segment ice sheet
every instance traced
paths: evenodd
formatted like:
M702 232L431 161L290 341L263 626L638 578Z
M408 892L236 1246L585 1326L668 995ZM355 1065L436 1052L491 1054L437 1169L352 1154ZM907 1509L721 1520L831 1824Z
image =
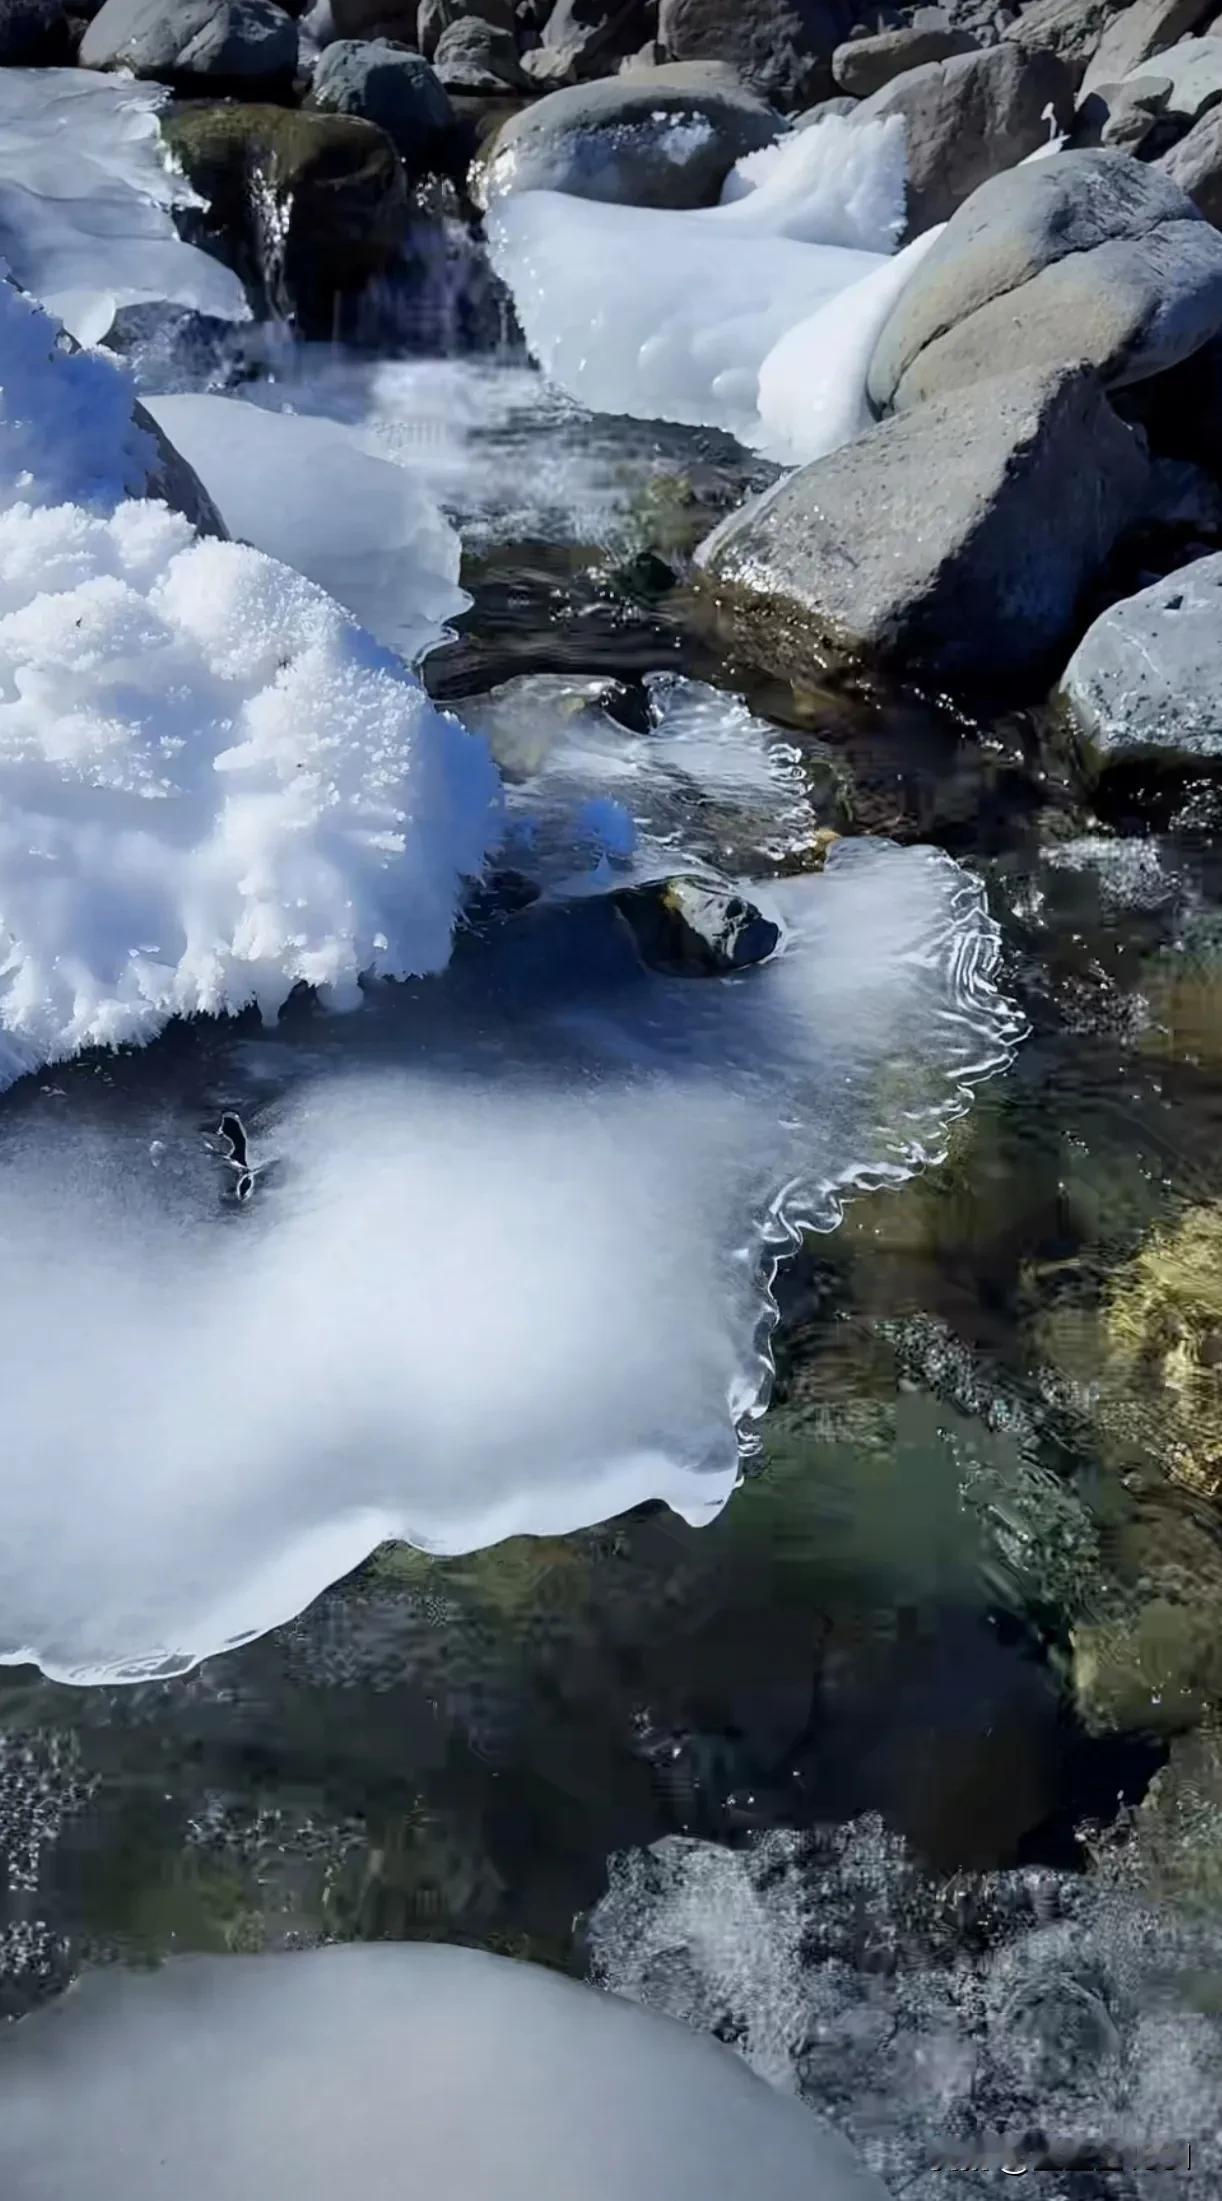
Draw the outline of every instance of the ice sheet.
M19 282L47 305L81 343L96 343L106 335L118 306L150 301L174 301L223 320L245 320L249 312L242 284L231 271L177 235L172 209L201 203L184 178L170 170L162 145L156 112L168 96L161 87L83 69L0 69L0 255Z
M420 1945L343 1947L290 1955L185 1959L156 1974L96 1973L57 2006L10 2029L0 2048L0 2184L7 2201L159 2201L169 2191L196 2201L331 2201L343 2189L370 2201L597 2201L737 2201L749 2191L773 2201L885 2201L884 2190L821 2119L773 2093L717 2043L544 1969L459 1947Z
M608 901L548 904L464 938L445 978L373 994L362 1017L291 1022L257 1042L221 1028L169 1041L101 1074L88 1062L11 1096L0 1142L0 1386L10 1438L0 1478L7 1530L0 1566L5 1653L77 1680L179 1667L286 1618L387 1536L460 1551L521 1531L558 1533L658 1496L697 1522L726 1502L768 1385L769 1261L802 1217L830 1228L846 1186L899 1182L932 1153L974 1081L1006 1060L1018 1027L991 983L997 941L976 885L942 856L865 842L835 847L826 872L756 894L786 928L785 952L737 981L668 980L645 973ZM250 1140L250 1197L234 1207L232 1166L210 1159L200 1134L236 1104Z
M209 490L232 535L299 569L348 609L381 643L411 661L436 643L440 630L471 602L457 583L462 556L459 537L410 469L368 449L359 432L330 420L256 406L234 398L206 394L149 398L148 409Z
M511 289L528 344L549 377L584 403L604 411L720 427L752 446L814 458L854 431L863 409L866 341L896 291L889 259L904 218L905 171L904 126L899 118L859 126L834 116L745 159L733 172L720 208L682 212L605 205L553 192L525 192L497 201L487 218L490 247L498 270ZM768 413L763 406L760 380L777 345L817 315L818 324L771 375ZM867 309L855 309L857 289L873 280ZM801 403L808 376L813 379L809 419Z

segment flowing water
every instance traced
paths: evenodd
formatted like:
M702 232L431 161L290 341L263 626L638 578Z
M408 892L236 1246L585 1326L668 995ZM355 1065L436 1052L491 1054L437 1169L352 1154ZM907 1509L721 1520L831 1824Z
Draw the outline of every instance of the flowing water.
M672 671L743 693L794 745L820 826L944 848L981 880L1003 933L1003 983L1031 1027L1010 1068L979 1091L939 1167L852 1201L838 1229L809 1234L779 1275L775 1397L741 1487L707 1526L652 1505L566 1537L517 1538L463 1558L386 1545L287 1625L174 1678L75 1690L21 1667L0 1671L0 2009L19 2014L85 1964L365 1937L450 1938L594 1975L729 2038L773 2081L822 2101L905 2194L995 2191L989 2135L1128 2136L1128 2168L1031 2172L1027 2190L1079 2196L1216 2192L1222 2025L1222 1763L1208 1739L1222 1696L1222 1406L1222 923L1215 787L1129 789L1096 815L1035 709L970 718L939 698L867 688L792 693L728 661L684 590L683 558L706 525L768 471L717 435L591 417L549 393L519 357L346 353L253 337L243 349L134 314L126 335L146 389L227 388L360 423L423 476L463 529L470 610L425 669L439 698L470 698L524 673L610 681L619 723L640 724L646 675ZM1132 2150L1192 2143L1196 2168L1141 2168Z

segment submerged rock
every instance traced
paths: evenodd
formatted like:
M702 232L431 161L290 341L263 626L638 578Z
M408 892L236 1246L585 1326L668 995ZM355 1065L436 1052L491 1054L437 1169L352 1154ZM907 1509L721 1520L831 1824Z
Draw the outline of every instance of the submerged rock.
M332 334L335 297L357 290L394 263L406 234L408 207L403 172L390 138L373 124L350 115L288 110L273 105L180 105L163 124L166 141L209 206L202 220L204 234L274 310L295 316L308 331Z
M721 524L698 553L702 569L758 663L794 679L810 679L821 667L823 646L857 657L922 664L942 672L981 676L1032 664L1065 637L1082 592L1141 503L1149 474L1142 440L1116 418L1090 372L1064 369L1003 377L883 423L846 447L792 475Z
M864 122L899 114L905 121L908 159L908 235L916 235L944 221L987 179L1013 167L1049 140L1049 109L1067 124L1073 107L1070 76L1055 56L1044 52L1028 54L1006 43L984 51L963 53L910 70L887 84L858 108L855 119Z
M1094 622L1072 658L1061 685L1093 770L1147 759L1183 769L1222 762L1222 556L1202 558L1110 608Z
M702 877L679 877L621 890L614 898L647 968L675 976L721 976L759 964L775 952L781 937L779 926L733 889Z
M272 0L106 0L86 31L78 54L82 67L101 69L128 68L138 76L168 79L200 77L227 82L291 78L298 62L298 33L292 18Z
M1161 1463L1171 1478L1214 1498L1222 1491L1222 1205L1193 1208L1171 1231L1154 1234L1130 1266L1118 1276L1110 1294L1104 1327L1112 1354L1128 1371L1156 1390L1166 1440Z
M714 205L726 176L738 159L772 142L782 128L778 115L758 94L745 88L732 70L715 62L666 66L555 92L508 119L473 174L473 190L480 204L508 191L547 189L615 203L673 208Z
M832 89L830 60L833 49L852 27L854 10L847 0L659 0L658 40L669 57L676 60L717 60L730 63L742 78L786 109L802 107Z
M0 2179L7 2201L90 2193L96 2201L150 2201L171 2189L199 2201L244 2201L263 2191L273 2161L276 2191L313 2201L353 2188L371 2201L425 2190L439 2201L622 2201L684 2193L731 2201L758 2187L775 2201L885 2201L884 2189L833 2130L808 2109L765 2086L730 2051L682 2026L542 1969L462 1947L382 1943L278 1955L183 1959L155 1973L96 1972L46 2010L9 2029L0 2051Z
M925 257L893 309L875 348L867 376L870 399L879 410L905 408L1007 369L1085 359L1113 386L1153 376L1181 361L1222 331L1222 240L1169 177L1124 155L1083 149L1022 166L983 185L956 215Z
M851 38L835 50L832 60L832 75L838 87L857 98L869 98L894 79L921 66L975 50L976 42L970 33L954 28L944 16L941 20L919 21L880 31L871 36ZM922 12L934 18L938 11L929 10Z
M384 130L412 174L420 175L448 161L458 132L457 119L443 85L423 58L383 39L338 40L323 50L309 96L308 107L327 112L356 116Z

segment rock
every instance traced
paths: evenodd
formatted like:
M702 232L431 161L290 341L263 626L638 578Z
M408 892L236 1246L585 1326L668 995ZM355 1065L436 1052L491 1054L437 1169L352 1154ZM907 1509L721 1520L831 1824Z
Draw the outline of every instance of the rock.
M874 36L851 39L834 49L831 66L834 82L845 92L857 98L867 98L904 73L921 66L975 50L976 42L970 34L954 29L944 18L942 24L911 24L879 32Z
M1079 83L1112 19L1128 5L1128 0L1032 0L1005 29L1002 37L1027 52L1047 51L1056 55L1068 68L1075 84Z
M1190 125L1222 101L1222 36L1188 39L1158 56L1158 75L1170 79L1171 89L1168 99L1168 109L1183 116Z
M473 174L472 191L481 205L505 191L546 188L616 203L682 208L715 204L726 175L737 160L773 141L782 126L776 113L722 64L674 64L555 92L508 119Z
M150 440L152 449L146 471L146 496L160 500L187 519L199 534L220 539L228 539L228 530L216 506L201 480L150 413L137 401L133 406L133 418L137 426Z
M1082 80L1082 94L1120 80L1141 70L1152 57L1160 56L1217 13L1217 0L1131 0L1107 24Z
M296 24L273 0L107 0L86 31L79 50L80 65L94 69L129 68L136 76L165 79L208 78L224 83L291 79L297 65L298 35Z
M1165 117L1171 86L1170 79L1150 73L1093 91L1081 103L1076 111L1072 141L1075 148L1102 145L1115 150L1137 154L1147 147L1151 152L1163 149L1153 141L1158 137L1172 144L1184 133L1180 119Z
M1066 670L1060 689L1082 736L1087 759L1095 773L1124 762L1152 761L1184 769L1222 763L1222 556L1203 558L1108 609L1089 629ZM1222 1395L1220 1391L1219 1427L1222 1431Z
M798 130L812 127L830 116L841 116L855 113L859 101L846 95L828 97L793 117L793 127Z
M273 310L294 317L308 334L332 335L336 298L359 289L395 262L405 237L408 211L404 176L392 143L377 126L352 116L259 105L190 105L179 106L163 121L163 131L174 154L208 205L199 217L203 236Z
M311 109L356 116L382 128L404 160L410 173L419 175L447 162L459 127L451 104L434 71L422 57L383 40L340 40L327 47L320 58L307 104Z
M648 968L668 975L692 977L721 976L759 964L774 953L780 942L780 928L734 890L707 878L682 876L619 890L612 898L630 929L642 960Z
M851 0L659 0L658 41L674 61L719 60L732 65L743 80L785 109L799 108L831 91L830 61L833 50L852 28L856 10Z
M1072 111L1072 87L1065 68L1050 54L1026 54L1013 45L1002 44L986 50L963 54L907 72L857 107L856 117L861 123L899 113L906 121L908 148L908 234L912 237L945 220L985 181L1022 160L1049 140L1049 107L1068 125Z
M456 22L472 19L485 21L500 29L515 32L516 16L512 0L419 0L418 10L414 10L416 17L417 43L421 52L431 59L443 31ZM364 0L364 4L372 7L378 5L378 0Z
M66 62L72 57L65 0L0 0L0 64Z
M440 82L449 90L466 93L502 93L506 86L522 90L530 84L519 63L516 41L512 32L476 18L454 21L443 30L434 51L433 64Z
M1222 105L1207 112L1175 146L1161 157L1159 165L1177 186L1184 191L1207 221L1222 229Z
M579 74L599 74L639 45L646 29L643 0L557 0L541 30L542 51L560 58Z
M698 564L759 663L794 680L817 678L822 644L851 657L912 662L945 673L988 676L1035 663L1069 633L1081 593L1143 501L1148 472L1143 440L1118 420L1089 371L1061 369L1003 377L880 424L850 445L792 474L720 525L698 553Z
M868 371L868 393L877 410L900 409L996 373L998 362L1035 367L1076 359L1090 362L1109 385L1161 373L1222 331L1222 240L1169 177L1124 155L1083 149L1032 163L990 180L961 208L916 270L883 328Z

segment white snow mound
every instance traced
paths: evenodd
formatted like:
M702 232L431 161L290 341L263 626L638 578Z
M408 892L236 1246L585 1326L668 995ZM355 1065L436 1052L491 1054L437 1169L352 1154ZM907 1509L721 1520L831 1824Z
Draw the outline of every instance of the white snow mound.
M417 682L311 582L239 543L204 541L163 504L124 496L140 482L142 454L126 377L105 357L64 352L52 321L9 284L0 282L0 1084L90 1044L148 1040L174 1015L260 1005L272 1013L300 980L351 1000L362 971L396 975L433 971L445 964L461 877L478 871L495 826L498 779L484 746L432 707Z

